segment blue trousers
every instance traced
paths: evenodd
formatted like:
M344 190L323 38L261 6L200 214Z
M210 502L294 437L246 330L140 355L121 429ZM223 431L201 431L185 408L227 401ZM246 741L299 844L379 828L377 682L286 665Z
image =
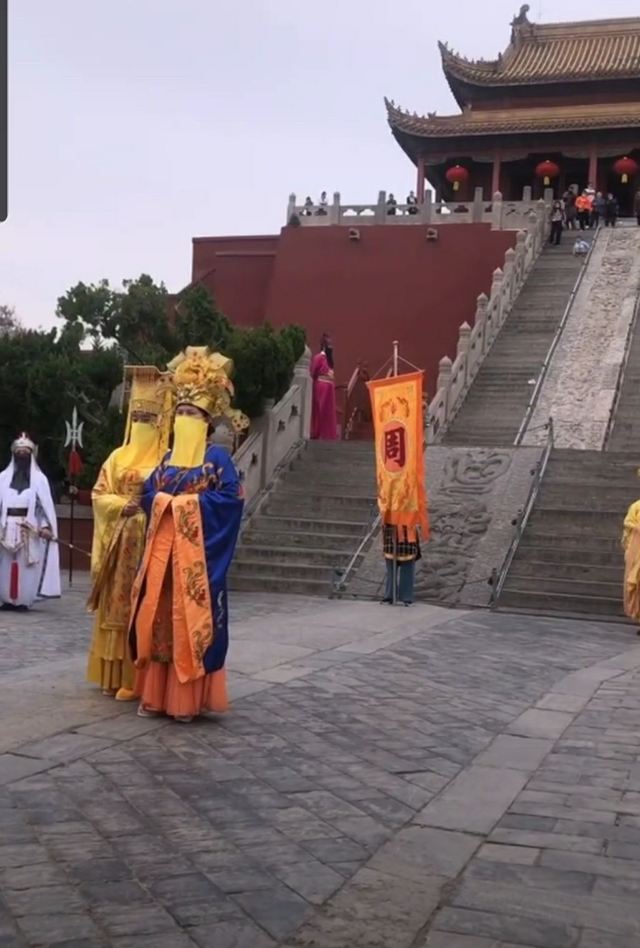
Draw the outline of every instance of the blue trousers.
M414 597L415 560L397 563L396 580L396 600L406 603L413 603ZM393 600L393 582L394 562L390 559L386 559L386 578L385 599L389 600Z

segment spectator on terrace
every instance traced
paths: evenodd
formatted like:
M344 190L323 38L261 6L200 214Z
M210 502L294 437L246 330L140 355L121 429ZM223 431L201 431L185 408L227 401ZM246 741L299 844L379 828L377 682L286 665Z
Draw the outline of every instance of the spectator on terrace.
M320 196L319 204L318 209L316 213L319 216L326 216L328 212L328 204L327 195L326 191L323 191Z
M576 198L576 206L580 229L583 231L590 227L591 217L591 212L593 203L593 199L588 195L586 188L579 197Z
M551 219L551 224L550 245L560 246L564 221L564 209L562 200L555 200L552 206Z
M575 190L571 186L564 194L562 199L565 207L565 218L567 229L573 230L576 229L577 221L576 196Z
M619 206L617 198L610 192L609 192L606 199L605 216L605 226L615 227L616 225L619 212Z
M418 215L418 201L416 195L412 189L406 199L406 203L408 208L408 215Z
M594 199L591 216L591 226L597 228L604 219L606 211L606 199L602 193L598 191Z
M386 209L386 214L390 216L396 215L397 211L397 202L392 192L388 197L386 203L387 211Z

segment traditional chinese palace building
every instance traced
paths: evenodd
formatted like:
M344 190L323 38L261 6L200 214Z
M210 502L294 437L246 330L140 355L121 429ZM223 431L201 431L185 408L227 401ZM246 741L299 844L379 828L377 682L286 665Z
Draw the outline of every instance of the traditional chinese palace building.
M495 60L469 60L440 43L443 71L461 112L451 115L409 113L387 100L388 118L394 137L418 169L418 195L423 195L426 181L441 199L468 199L476 187L483 187L486 197L500 190L507 201L520 199L525 186L533 186L535 195L540 196L546 184L560 194L571 184L615 192L627 214L631 209L633 195L640 182L640 18L545 24L530 23L527 5L513 21L510 44Z

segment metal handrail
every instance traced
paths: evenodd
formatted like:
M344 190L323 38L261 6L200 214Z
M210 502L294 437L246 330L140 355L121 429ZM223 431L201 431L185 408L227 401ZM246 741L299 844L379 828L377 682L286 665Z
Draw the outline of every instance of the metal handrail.
M606 428L603 441L603 450L608 450L609 441L614 429L614 423L621 395L630 353L631 345L634 336L640 308L640 295L635 300L634 311L628 329L626 337L622 360L619 368L614 397L610 409Z
M554 431L553 418L550 417L545 427L548 432L545 448L536 466L535 475L528 494L527 499L520 515L517 520L515 532L502 564L499 570L494 570L492 574L492 587L491 604L492 608L496 607L506 579L524 532L537 497L548 463L551 452L554 446Z
M364 534L345 569L333 579L332 597L338 595L344 591L359 558L367 545L372 540L373 536L380 526L381 516L376 502L374 508L375 512L375 516L372 515L365 527Z
M599 237L601 228L597 228L594 237L571 293L558 328L555 333L544 360L522 422L515 439L514 446L520 446L528 428L540 395L550 364L565 328L575 299L582 282L593 252Z

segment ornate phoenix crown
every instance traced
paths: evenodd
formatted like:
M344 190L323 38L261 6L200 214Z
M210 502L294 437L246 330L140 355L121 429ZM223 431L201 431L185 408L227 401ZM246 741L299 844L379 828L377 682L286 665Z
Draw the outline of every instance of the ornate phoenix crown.
M123 404L128 398L128 409L124 444L128 443L131 427L133 412L143 412L156 418L155 424L161 430L161 446L164 451L168 445L172 419L173 399L173 389L170 372L161 372L156 366L125 366L124 377Z
M173 375L177 405L184 404L192 405L202 410L212 419L227 417L236 431L240 432L249 426L249 420L241 411L231 408L231 401L234 391L230 376L233 371L233 361L220 353L213 353L206 347L188 347L166 366Z

